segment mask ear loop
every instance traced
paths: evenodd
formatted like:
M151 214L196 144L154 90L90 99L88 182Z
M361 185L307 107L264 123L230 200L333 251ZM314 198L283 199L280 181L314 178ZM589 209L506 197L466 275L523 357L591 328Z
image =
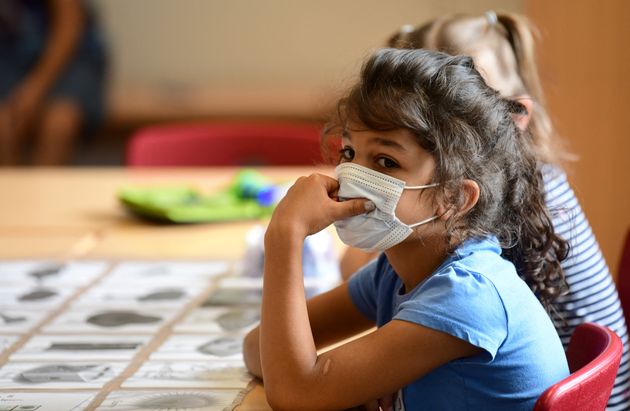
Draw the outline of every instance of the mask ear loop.
M409 228L414 228L421 225L425 224L439 218L438 214L433 216L416 223L408 225ZM440 185L440 183L431 183L433 184L414 186L406 186L403 188L408 189L423 189L435 187Z
M418 222L407 226L410 228L414 228L421 225L425 224L434 220L438 219L440 217L437 215L430 217L419 222Z
M433 183L431 184L426 185L410 186L405 186L404 189L422 189L435 187L440 185L440 183Z

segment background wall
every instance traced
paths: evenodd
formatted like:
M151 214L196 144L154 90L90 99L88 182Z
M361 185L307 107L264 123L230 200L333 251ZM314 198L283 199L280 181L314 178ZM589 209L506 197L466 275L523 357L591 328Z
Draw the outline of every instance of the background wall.
M148 118L152 116L217 116L254 115L309 118L321 116L339 89L344 87L355 73L361 60L372 49L383 45L387 37L404 24L417 24L440 14L458 12L482 13L489 9L522 10L521 0L450 0L432 1L402 0L391 2L372 0L329 0L307 1L283 0L260 1L252 0L95 0L94 4L100 15L111 46L112 68L112 119L121 121Z
M559 132L568 140L570 147L580 159L569 167L571 180L611 268L616 275L623 240L630 224L630 138L628 94L630 90L630 49L627 44L630 37L630 2L623 0L610 0L595 2L589 0L567 1L526 0L526 11L541 30L540 67L550 108Z

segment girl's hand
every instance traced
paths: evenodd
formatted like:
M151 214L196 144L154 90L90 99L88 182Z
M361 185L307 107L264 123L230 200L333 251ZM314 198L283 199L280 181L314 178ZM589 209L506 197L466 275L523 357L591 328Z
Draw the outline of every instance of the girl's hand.
M270 223L268 232L278 229L305 237L320 231L336 221L373 210L375 205L370 201L363 199L353 199L340 202L335 198L339 187L337 180L321 174L313 174L307 177L300 177L290 189L277 206Z

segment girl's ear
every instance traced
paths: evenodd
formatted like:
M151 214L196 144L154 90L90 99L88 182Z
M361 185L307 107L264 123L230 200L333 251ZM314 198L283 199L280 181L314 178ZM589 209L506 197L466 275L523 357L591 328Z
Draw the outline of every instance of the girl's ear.
M528 126L534 109L533 104L533 100L528 96L524 96L519 98L516 98L516 102L517 101L524 106L526 110L526 114L512 114L513 119L517 126L521 130L525 130Z
M448 209L441 205L438 207L437 214L443 220L447 220L454 215L464 215L478 202L480 191L478 184L472 180L467 179L462 181L463 202L459 210L452 206Z
M460 209L458 210L458 214L462 215L467 213L471 209L475 206L479 199L480 189L478 185L474 180L467 179L462 182L462 187L464 194L464 203Z

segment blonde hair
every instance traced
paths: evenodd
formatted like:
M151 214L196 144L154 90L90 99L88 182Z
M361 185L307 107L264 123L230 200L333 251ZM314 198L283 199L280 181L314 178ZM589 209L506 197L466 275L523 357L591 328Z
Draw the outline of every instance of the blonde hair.
M535 105L528 127L533 139L537 156L544 163L559 164L573 158L566 150L564 141L556 134L548 114L536 65L535 50L535 29L526 17L511 13L502 13L486 12L483 16L451 15L438 18L415 28L405 25L387 41L390 47L410 49L422 48L440 51L453 55L465 54L473 56L477 67L489 84L507 98L518 98L528 95ZM484 64L483 58L492 60Z

